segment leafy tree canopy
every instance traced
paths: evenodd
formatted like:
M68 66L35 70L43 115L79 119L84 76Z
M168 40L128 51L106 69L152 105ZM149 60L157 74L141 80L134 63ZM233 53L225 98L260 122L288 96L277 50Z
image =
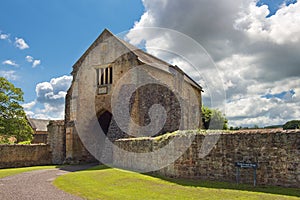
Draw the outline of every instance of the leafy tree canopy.
M228 128L228 121L225 116L222 112L216 109L212 109L205 106L202 106L202 120L205 129L220 129L227 130Z
M5 143L9 143L8 139L14 136L17 140L16 142L26 141L27 140L31 140L33 131L27 122L26 115L23 108L20 104L20 102L23 102L23 93L21 89L16 87L6 79L0 76L0 142Z
M300 120L292 120L287 122L283 125L283 129L285 130L290 129L300 129Z

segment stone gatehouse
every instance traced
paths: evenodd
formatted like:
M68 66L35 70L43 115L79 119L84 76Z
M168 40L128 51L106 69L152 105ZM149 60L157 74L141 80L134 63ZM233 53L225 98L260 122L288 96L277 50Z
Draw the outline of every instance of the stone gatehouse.
M84 146L78 133L76 126L76 122L90 117L90 115L95 115L100 126L104 133L110 141L115 141L116 139L143 136L155 136L170 132L177 130L190 129L196 129L202 127L201 116L201 96L202 88L178 67L165 62L135 47L114 35L109 31L106 28L74 65L72 73L73 77L73 81L71 86L67 93L66 100L65 116L66 146L66 159L72 161L91 161L94 159ZM113 99L122 100L118 103L122 104L120 108L114 107ZM94 141L95 144L104 145L103 141ZM166 117L157 121L156 118L160 118L163 113ZM86 115L80 116L83 112L88 112ZM85 137L89 137L88 133L83 133ZM118 119L116 115L120 115L122 120ZM86 124L91 122L86 119ZM153 112L153 108L156 108L156 112ZM162 126L158 131L156 128ZM150 134L149 130L155 132ZM90 124L90 128L95 125ZM128 109L123 107L127 105ZM153 115L151 120L151 111ZM160 116L156 116L158 112Z

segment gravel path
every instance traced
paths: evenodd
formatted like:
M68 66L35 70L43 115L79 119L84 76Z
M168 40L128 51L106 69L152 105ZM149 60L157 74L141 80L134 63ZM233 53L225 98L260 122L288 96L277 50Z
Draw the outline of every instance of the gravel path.
M82 198L71 195L58 189L54 186L52 184L55 178L59 176L67 173L72 171L76 171L86 169L92 167L93 165L80 165L76 166L68 166L62 169L51 169L39 170L27 172L20 174L7 177L0 179L0 199L3 200L64 200L82 200Z

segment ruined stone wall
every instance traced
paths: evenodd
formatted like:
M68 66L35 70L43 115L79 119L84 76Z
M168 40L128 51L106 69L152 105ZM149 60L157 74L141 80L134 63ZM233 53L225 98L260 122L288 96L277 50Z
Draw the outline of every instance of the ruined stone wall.
M52 156L52 164L63 164L63 163L65 159L65 132L64 121L60 120L55 120L57 121L50 121L48 127L47 125L48 132L48 136L47 140L51 150Z
M28 166L47 165L52 164L50 147L49 145L41 144L38 144L34 145L0 145L0 168L22 167Z
M38 133L40 134L35 134L33 135L33 139L31 143L34 144L38 144L42 143L46 144L47 142L48 133Z
M123 73L135 65L135 62L131 59L133 54L129 53L127 49L116 40L112 39L109 33L105 32L101 37L97 39L73 67L73 81L66 97L65 117L66 139L66 160L72 162L92 162L96 161L95 159L84 146L76 129L76 121L78 116L80 115L81 119L86 120L87 127L89 125L91 117L98 117L105 111L111 112L111 90ZM113 68L113 84L108 87L108 94L97 95L97 89L96 70L103 65L109 65ZM92 101L92 103L84 101L85 96L89 96L92 98L87 101ZM84 95L92 89L92 94ZM87 84L91 84L89 88L86 87ZM90 108L91 104L95 107ZM92 108L91 112L87 111ZM85 117L84 114L90 115Z
M195 137L191 145L182 156L166 167L155 172L163 176L210 180L236 182L236 171L235 162L249 162L258 164L257 175L257 185L277 185L289 187L296 187L300 188L300 131L258 130L260 131L234 132L222 133L216 144L208 154L202 158L203 142L206 136L209 142L217 136L213 133L206 135L202 133L192 134L187 134L182 138ZM162 147L170 142L175 137L180 138L179 134L173 134L163 139L152 138L138 139L130 139L118 140L114 143L120 148L130 152L152 152ZM114 151L113 157L115 166L139 171L150 165L158 164L163 161L159 156L154 154L145 160L137 160L124 158L124 155ZM253 183L253 169L240 169L240 183ZM170 157L179 149L184 148L184 143L180 143L173 147L173 151L167 152L165 156Z
M66 129L66 153L65 162L68 164L75 164L93 162L97 162L96 158L94 158L84 146L78 134L74 125L72 126L68 126Z
M47 144L42 144L20 145L0 145L0 168L20 167L31 166L43 165L56 164L63 164L65 157L65 130L64 121L60 120L49 121L48 130L48 138L46 138Z
M87 129L92 129L89 123L93 122L93 117L96 118L106 111L112 113L111 103L112 94L121 81L129 81L127 84L122 82L124 87L120 90L126 94L127 89L133 86L132 82L135 82L140 74L137 72L130 74L129 71L141 65L143 70L147 71L158 84L150 84L137 90L132 96L130 104L130 116L137 125L141 126L145 126L150 123L149 114L150 107L154 104L159 104L165 107L167 114L167 120L164 127L156 132L157 135L173 131L179 129L194 129L201 126L201 91L193 86L184 78L184 74L170 67L164 63L164 70L159 67L154 67L143 63L142 59L135 55L141 50L134 50L132 51L116 38L109 33L105 31L101 35L84 54L73 67L73 81L71 86L67 93L66 99L65 116L66 142L66 159L75 161L93 161L94 159L83 145L82 139L80 134L85 134L84 137L89 137ZM97 78L100 74L97 70L109 67L113 69L113 79L112 84L105 85L107 88L107 94L98 94ZM123 131L117 127L113 115L110 129L106 136L112 141L120 138L135 137L126 133L135 133L131 125L128 125L128 131ZM87 126L80 131L77 126L79 120L86 121L83 126ZM192 101L191 94L195 94L196 100L193 101L199 102L197 106L190 106ZM152 57L149 55L143 58L151 63ZM162 65L162 60L153 64ZM190 116L198 111L198 116ZM104 141L95 141L95 144L100 143ZM188 119L194 119L194 123L193 121ZM171 91L176 89L176 92ZM90 99L85 98L90 96ZM168 87L161 87L165 85ZM118 110L125 110L123 108Z

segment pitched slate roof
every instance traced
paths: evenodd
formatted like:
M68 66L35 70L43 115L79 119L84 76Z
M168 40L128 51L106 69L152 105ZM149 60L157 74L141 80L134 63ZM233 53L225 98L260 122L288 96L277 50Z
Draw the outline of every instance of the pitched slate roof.
M140 62L161 70L171 73L170 68L175 70L183 75L185 80L192 85L202 91L202 87L196 82L188 75L176 65L174 66L150 54L144 51L125 41L119 38L112 33L107 29L104 29L104 30L99 36L93 43L80 58L73 66L73 73L78 70L79 65L81 64L91 50L101 41L102 35L106 34L110 35L117 40L133 53L136 55Z
M36 131L45 131L46 133L47 129L47 125L49 124L50 120L39 119L29 118L28 117L28 121L32 128L33 129Z

